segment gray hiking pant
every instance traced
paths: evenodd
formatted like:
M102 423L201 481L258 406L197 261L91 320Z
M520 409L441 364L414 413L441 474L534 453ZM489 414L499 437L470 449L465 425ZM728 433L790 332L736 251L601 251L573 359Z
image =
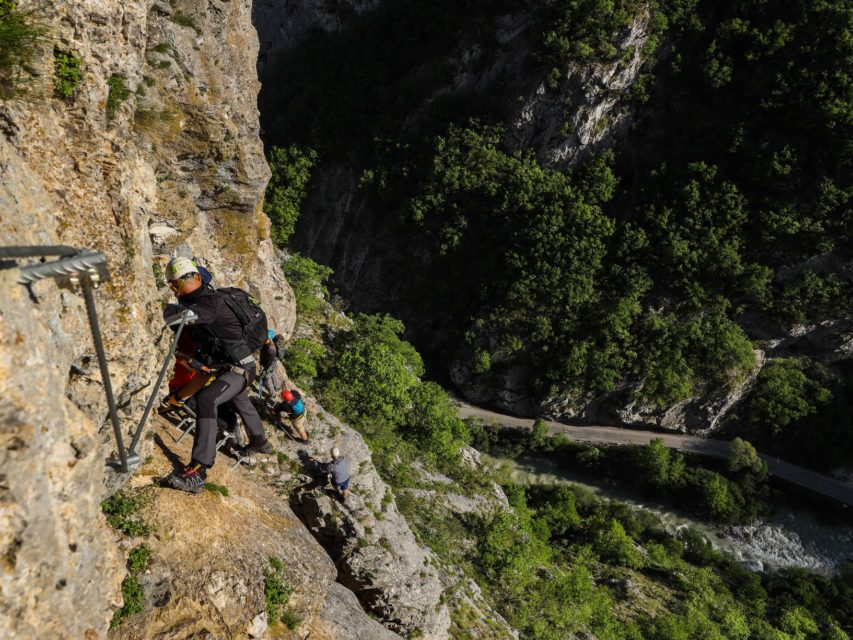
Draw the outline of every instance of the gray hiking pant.
M279 400L279 394L281 390L281 382L276 369L276 364L274 363L262 374L265 382L265 387L272 401L275 402Z
M217 425L217 412L220 405L230 401L241 418L246 429L250 443L260 444L267 440L259 415L249 399L247 390L250 384L244 376L234 371L228 371L217 376L214 381L195 396L197 405L197 424L192 453L192 460L209 467L213 465L216 453Z

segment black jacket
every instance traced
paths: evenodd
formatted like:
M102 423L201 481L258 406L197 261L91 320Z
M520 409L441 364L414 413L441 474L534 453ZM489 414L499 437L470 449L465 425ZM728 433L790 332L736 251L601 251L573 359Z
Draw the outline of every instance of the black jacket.
M267 368L271 365L274 364L277 358L277 350L275 342L270 342L263 345L260 350L260 363L263 368Z
M199 351L207 358L205 364L237 363L251 354L244 337L242 324L217 291L206 288L200 288L192 293L182 296L178 300L181 305L193 310L199 318L190 328L193 337L199 345Z

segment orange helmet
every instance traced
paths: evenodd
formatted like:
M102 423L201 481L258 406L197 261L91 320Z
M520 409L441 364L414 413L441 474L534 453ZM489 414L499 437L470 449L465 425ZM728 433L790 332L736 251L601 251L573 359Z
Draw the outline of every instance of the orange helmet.
M281 395L282 399L288 402L293 401L294 397L293 393L289 390L285 389L287 390L282 391Z

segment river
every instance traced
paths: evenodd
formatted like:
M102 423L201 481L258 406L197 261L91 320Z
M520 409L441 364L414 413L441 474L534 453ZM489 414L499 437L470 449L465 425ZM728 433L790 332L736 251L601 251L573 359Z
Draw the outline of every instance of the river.
M510 480L518 484L578 484L604 498L621 500L638 509L642 509L657 514L671 533L689 526L696 528L717 548L738 558L744 566L753 571L770 570L791 567L800 567L831 575L845 562L853 561L853 527L822 521L817 513L803 508L776 507L772 516L750 525L718 528L644 499L639 494L621 486L601 483L597 478L560 466L546 457L523 456L516 459L493 457L483 453L483 460L505 468Z

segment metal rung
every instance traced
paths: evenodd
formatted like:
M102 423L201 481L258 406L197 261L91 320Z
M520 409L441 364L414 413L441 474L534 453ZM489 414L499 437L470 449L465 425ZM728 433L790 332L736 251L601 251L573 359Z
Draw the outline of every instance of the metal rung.
M178 423L177 427L181 430L181 434L176 441L178 443L188 434L192 432L195 428L194 418L187 416ZM188 429L184 430L183 428L183 424L189 423Z

